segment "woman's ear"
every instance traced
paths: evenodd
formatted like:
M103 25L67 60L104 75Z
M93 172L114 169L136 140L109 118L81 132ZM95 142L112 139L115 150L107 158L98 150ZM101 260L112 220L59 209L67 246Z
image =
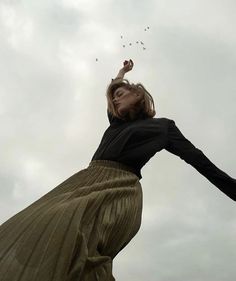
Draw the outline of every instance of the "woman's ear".
M137 92L135 93L137 98L138 98L139 102L141 99L144 104L144 99L142 94L139 92Z

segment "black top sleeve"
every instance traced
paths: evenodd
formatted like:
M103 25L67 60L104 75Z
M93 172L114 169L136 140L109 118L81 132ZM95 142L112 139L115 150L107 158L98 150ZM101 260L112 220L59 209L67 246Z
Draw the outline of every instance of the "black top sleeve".
M207 178L208 180L229 197L236 202L236 179L234 179L214 165L204 154L201 150L196 147L187 139L185 137L178 128L173 120L170 119L169 123L167 139L167 143L165 149L169 152L178 156L187 163L194 167L197 171Z

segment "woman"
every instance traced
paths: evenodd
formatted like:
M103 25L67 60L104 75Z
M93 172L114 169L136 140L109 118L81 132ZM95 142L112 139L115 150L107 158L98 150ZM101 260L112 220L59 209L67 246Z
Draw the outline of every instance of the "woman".
M218 168L197 148L187 139L183 135L172 120L167 118L153 118L155 114L154 101L142 84L130 84L128 80L124 79L124 74L133 68L133 61L125 61L116 79L111 82L107 89L108 108L107 112L110 124L104 134L100 144L94 155L88 167L76 173L35 202L5 222L0 227L0 281L110 281L115 280L112 274L112 263L115 256L126 246L139 230L141 224L142 210L142 204L141 169L155 153L164 149L178 156L197 170L219 189L232 199L236 201L236 180Z

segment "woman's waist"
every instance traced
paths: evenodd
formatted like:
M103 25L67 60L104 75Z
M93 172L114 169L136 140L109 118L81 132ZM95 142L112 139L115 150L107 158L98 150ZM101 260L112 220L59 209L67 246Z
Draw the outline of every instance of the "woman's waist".
M118 169L131 172L135 174L138 178L140 178L138 174L136 169L133 167L129 165L116 161L112 160L99 159L95 160L91 160L90 164L89 162L89 167L98 166L109 167Z

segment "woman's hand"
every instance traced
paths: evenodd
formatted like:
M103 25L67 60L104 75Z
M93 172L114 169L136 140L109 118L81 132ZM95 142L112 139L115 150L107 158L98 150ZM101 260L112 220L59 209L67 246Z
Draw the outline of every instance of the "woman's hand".
M123 73L130 72L128 71L132 70L134 64L132 60L130 59L129 61L125 60L123 63L124 65L122 69L121 70L125 72Z
M126 60L122 63L124 64L123 68L121 68L115 79L123 79L126 72L130 71L131 70L132 70L134 64L132 60L131 59L128 61ZM112 81L114 80L113 78Z

